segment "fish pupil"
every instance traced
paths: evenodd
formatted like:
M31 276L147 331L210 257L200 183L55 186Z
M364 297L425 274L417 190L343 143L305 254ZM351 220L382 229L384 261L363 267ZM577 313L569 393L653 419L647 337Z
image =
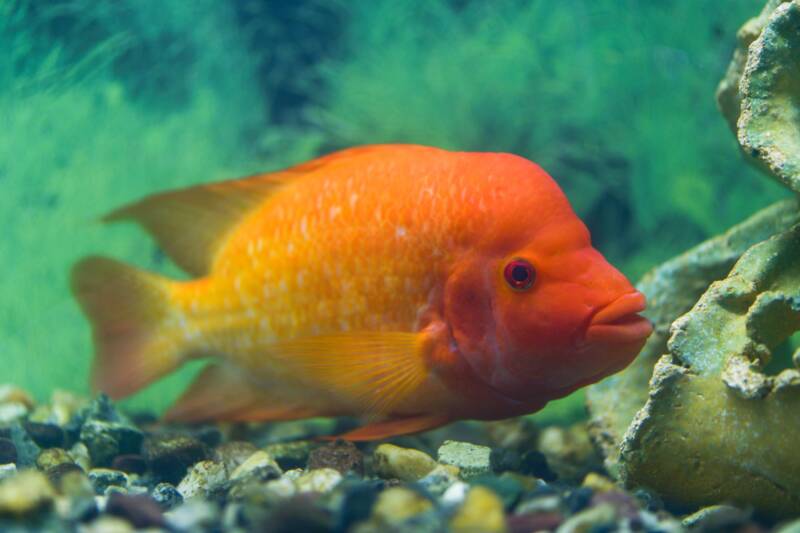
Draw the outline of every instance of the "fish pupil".
M512 271L512 276L515 281L520 282L524 282L529 278L530 274L528 270L525 266L521 265L516 265Z
M523 260L514 260L507 265L504 272L507 283L513 288L519 290L524 290L529 288L532 284L534 279L535 273L531 264Z

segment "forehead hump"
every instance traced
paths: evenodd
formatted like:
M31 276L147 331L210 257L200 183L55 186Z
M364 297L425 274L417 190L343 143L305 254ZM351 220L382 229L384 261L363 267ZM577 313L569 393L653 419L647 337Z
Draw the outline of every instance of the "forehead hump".
M516 155L497 153L469 154L463 164L466 172L470 174L476 194L482 199L488 214L485 230L497 244L511 247L527 245L533 239L542 240L542 245L559 247L588 240L585 227L575 214L560 187L542 168L530 161Z

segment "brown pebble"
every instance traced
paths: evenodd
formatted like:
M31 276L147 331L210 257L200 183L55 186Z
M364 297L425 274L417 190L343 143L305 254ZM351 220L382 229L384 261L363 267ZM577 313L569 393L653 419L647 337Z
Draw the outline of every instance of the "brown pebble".
M509 533L528 533L536 531L553 531L560 525L563 519L562 515L557 512L539 512L520 515L515 515L507 517L507 525Z
M64 431L58 426L53 424L28 421L24 423L24 428L33 441L42 448L50 448L61 447L64 442Z
M364 469L362 452L358 450L352 442L340 440L315 449L310 453L307 465L307 469L312 470L323 468L331 468L338 471L343 475L351 471L363 476Z
M158 528L165 527L166 523L161 508L155 500L149 496L145 495L130 495L117 492L112 492L109 497L106 507L106 513L125 519L138 529L147 528Z
M142 474L147 470L147 464L145 459L143 456L136 454L123 454L125 455L120 455L114 458L111 468L122 471L127 473Z

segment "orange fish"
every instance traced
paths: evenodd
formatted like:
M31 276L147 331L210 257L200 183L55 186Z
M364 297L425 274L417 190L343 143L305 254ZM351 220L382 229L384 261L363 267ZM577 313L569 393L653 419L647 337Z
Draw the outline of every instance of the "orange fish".
M368 423L342 437L367 440L430 429L458 419L498 419L534 412L551 401L623 368L638 354L652 328L638 313L645 308L645 298L591 246L589 233L553 179L534 163L512 154L466 153L412 145L382 145L348 149L283 171L152 195L105 216L105 221L134 220L148 230L166 253L195 279L177 282L101 257L84 258L73 270L72 288L92 324L96 351L92 384L116 399L128 395L194 358L214 359L166 415L170 420L285 420L316 416L357 415Z

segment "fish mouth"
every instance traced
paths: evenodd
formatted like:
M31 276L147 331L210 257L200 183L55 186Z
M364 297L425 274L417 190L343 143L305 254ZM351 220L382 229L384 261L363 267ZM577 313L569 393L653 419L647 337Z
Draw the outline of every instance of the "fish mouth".
M637 291L623 295L600 309L591 317L586 334L586 340L590 342L597 341L619 343L640 342L647 338L653 331L653 327L649 320L639 315L646 307L646 300L643 294Z

